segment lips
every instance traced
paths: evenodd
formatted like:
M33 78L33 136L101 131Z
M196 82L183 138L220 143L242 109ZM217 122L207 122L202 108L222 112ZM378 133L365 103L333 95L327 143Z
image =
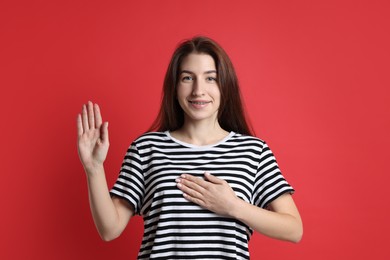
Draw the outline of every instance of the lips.
M189 103L192 108L197 110L206 108L211 102L212 101L200 100L188 100Z
M188 101L192 104L197 105L204 105L212 102L210 101Z

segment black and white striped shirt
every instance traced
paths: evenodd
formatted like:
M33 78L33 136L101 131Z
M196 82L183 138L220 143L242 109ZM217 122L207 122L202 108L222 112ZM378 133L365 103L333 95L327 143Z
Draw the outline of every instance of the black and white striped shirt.
M273 200L284 193L294 191L282 175L273 154L265 142L255 137L243 135L232 132L223 140L216 144L208 146L197 146L182 142L172 137L169 132L151 132L143 135L133 142L127 152L119 176L110 193L126 200L134 207L136 213L144 217L144 233L138 259L249 259L248 242L253 231L243 223L234 219L218 215L195 204L186 200L182 192L177 188L175 180L182 174L186 173L203 178L206 171L227 181L238 197L245 201L258 206L264 208Z

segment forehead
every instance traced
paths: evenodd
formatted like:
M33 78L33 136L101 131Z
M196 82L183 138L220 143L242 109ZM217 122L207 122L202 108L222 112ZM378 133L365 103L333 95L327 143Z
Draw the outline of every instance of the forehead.
M202 72L207 71L216 70L215 62L214 60L210 55L202 53L191 53L184 58L181 64L180 69L181 71L185 70L193 72Z

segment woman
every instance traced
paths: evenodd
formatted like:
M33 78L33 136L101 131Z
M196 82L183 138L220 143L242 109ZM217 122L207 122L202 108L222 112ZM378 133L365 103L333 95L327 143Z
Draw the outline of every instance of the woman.
M238 82L232 64L223 49L210 38L196 37L179 45L173 55L164 80L163 98L159 114L150 131L133 142L127 152L118 178L113 188L109 192L106 181L103 164L107 154L109 143L107 122L103 123L98 105L90 102L83 106L82 113L78 117L78 146L80 158L87 175L91 211L98 231L103 240L108 241L119 236L133 215L138 214L144 217L144 235L138 259L249 259L248 243L253 230L270 237L298 243L302 235L302 225L299 213L291 196L293 190L283 177L271 151L265 142L253 136L246 122L240 97Z

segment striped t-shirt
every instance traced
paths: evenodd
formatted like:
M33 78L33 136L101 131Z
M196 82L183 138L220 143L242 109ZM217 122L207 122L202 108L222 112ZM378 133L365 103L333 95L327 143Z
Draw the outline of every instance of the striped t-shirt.
M273 154L265 142L255 137L232 132L225 138L217 144L205 146L197 146L182 142L173 138L168 131L146 133L133 142L126 153L119 176L110 193L126 200L132 205L136 213L144 217L144 233L138 259L249 259L248 243L253 230L241 222L232 218L218 215L185 199L181 190L177 188L175 180L183 173L189 173L202 179L206 171L227 181L238 197L245 201L258 206L264 208L273 200L284 193L293 192L293 188L288 184L282 175Z

